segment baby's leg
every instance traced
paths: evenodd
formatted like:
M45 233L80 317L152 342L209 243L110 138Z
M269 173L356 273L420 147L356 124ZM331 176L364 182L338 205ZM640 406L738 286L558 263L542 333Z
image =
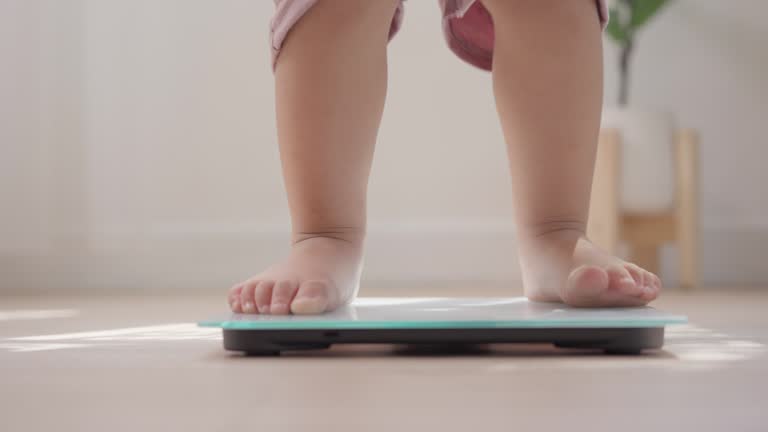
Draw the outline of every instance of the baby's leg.
M602 100L602 48L600 28L595 0L483 0L494 20L495 40L493 64L493 80L497 106L507 144L513 185L515 215L520 241L521 264L526 295L531 299L545 301L561 301L578 306L619 306L642 305L656 298L660 289L660 281L655 275L600 250L586 239L585 235Z
M386 46L391 22L398 0L361 1L357 0L318 1L293 28L284 43L276 67L276 101L278 134L284 179L292 219L292 247L286 259L230 289L228 300L233 311L249 313L319 313L336 308L354 297L359 285L366 214L366 190L376 136L383 109L386 90Z

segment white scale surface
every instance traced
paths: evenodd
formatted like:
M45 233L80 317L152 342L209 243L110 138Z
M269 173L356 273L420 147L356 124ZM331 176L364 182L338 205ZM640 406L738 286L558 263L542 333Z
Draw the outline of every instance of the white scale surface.
M569 307L563 304L533 302L521 298L358 298L351 304L329 313L314 316L239 314L232 314L228 317L200 322L199 326L246 330L305 329L399 329L484 328L647 328L686 323L687 317L657 310L649 307L585 309Z

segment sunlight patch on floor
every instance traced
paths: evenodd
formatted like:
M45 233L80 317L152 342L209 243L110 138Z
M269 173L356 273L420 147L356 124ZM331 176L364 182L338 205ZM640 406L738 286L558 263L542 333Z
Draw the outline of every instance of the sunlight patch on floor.
M0 321L27 320L53 319L74 317L79 315L79 311L74 309L47 309L33 310L0 310Z

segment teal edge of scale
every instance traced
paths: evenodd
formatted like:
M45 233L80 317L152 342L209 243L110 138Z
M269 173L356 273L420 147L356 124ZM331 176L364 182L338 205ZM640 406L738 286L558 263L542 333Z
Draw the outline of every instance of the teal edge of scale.
M371 321L314 321L310 320L292 321L243 321L211 320L199 322L198 326L238 330L279 329L295 330L301 329L430 329L451 328L455 329L478 328L635 328L662 327L668 325L688 323L687 316L670 316L659 319L631 320L506 320L502 321L492 320L480 320L452 321L448 320L432 321L385 321L381 320Z

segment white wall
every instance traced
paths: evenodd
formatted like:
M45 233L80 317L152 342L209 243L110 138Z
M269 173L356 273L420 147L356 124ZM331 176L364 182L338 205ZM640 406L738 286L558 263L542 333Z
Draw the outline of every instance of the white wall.
M258 270L286 250L287 215L275 142L272 82L266 39L271 2L240 0L213 2L198 0L68 0L0 0L0 210L0 290L99 289L217 289ZM371 232L366 270L368 280L473 279L516 280L518 275L511 224L510 191L502 139L493 104L489 75L459 62L443 45L436 2L407 2L405 26L390 48L390 90L370 188ZM632 91L634 103L675 110L683 124L700 129L702 136L703 279L707 284L768 282L768 271L763 264L768 241L768 199L759 195L768 180L762 165L768 155L763 123L768 113L768 59L762 46L768 35L760 17L768 14L768 4L760 0L740 0L738 9L716 0L680 0L648 28L640 41ZM615 95L615 52L607 47L607 101ZM667 257L667 280L674 282L673 254Z

